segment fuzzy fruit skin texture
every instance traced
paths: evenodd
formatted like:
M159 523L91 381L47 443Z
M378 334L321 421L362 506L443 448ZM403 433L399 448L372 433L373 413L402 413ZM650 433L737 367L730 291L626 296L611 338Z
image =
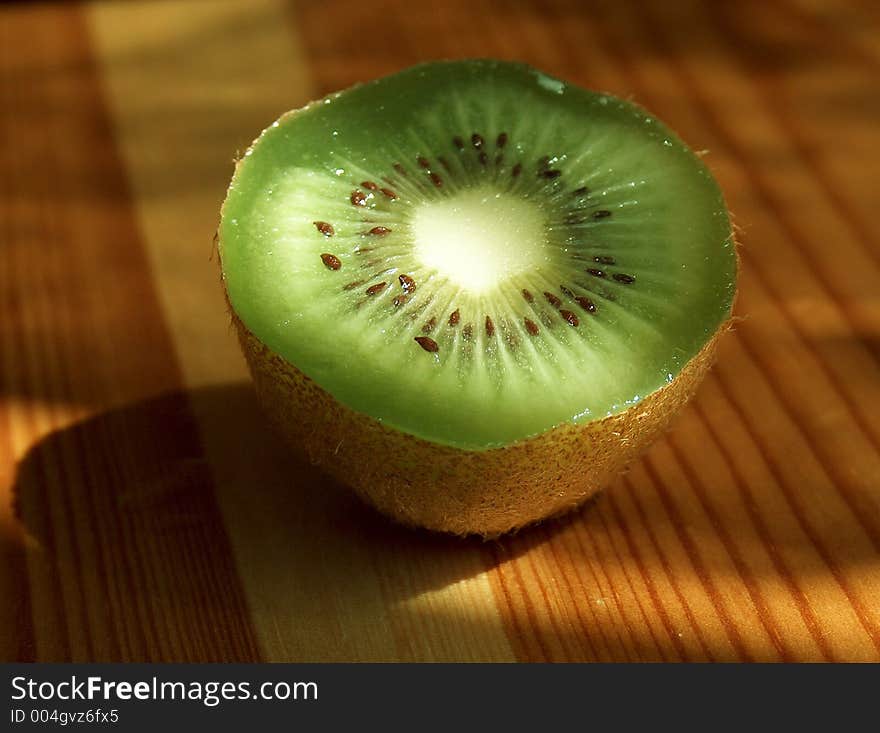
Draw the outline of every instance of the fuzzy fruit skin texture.
M725 323L672 381L623 412L599 420L578 424L564 423L544 433L503 447L482 451L469 451L433 443L385 426L377 420L347 408L290 363L267 348L232 311L232 316L262 407L290 445L386 515L404 524L459 535L480 535L489 539L575 508L610 483L663 431L694 393L713 362L719 335L728 328Z

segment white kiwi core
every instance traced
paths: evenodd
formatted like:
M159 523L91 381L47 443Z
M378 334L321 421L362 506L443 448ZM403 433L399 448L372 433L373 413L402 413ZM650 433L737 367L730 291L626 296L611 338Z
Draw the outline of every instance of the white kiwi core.
M452 196L420 205L413 214L412 227L415 244L415 255L421 262L464 290L475 294L486 293L518 274L534 269L548 261L547 222L539 207L527 199L488 188L474 188L457 192Z

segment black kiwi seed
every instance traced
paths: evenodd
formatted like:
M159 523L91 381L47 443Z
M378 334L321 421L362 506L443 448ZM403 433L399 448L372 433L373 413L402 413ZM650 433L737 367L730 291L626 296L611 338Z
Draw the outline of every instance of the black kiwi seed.
M371 191L375 191L378 189L378 185L371 181L364 181L361 183L361 187L365 188Z
M354 190L351 194L350 199L352 205L359 206L363 207L366 206L367 196L362 191L358 190Z
M520 174L522 169L522 165L521 163L517 163L513 168L511 172L512 173L512 177L517 178Z
M594 277L603 278L605 277L605 273L603 270L594 268L587 268L586 272Z
M402 273L399 277L399 281L405 293L413 293L416 289L416 283L411 276Z
M485 327L486 333L488 337L492 337L495 332L495 327L491 318L488 314L485 319Z
M458 324L460 319L460 313L459 309L457 309L451 313L448 320L448 324L451 326L454 326Z
M403 165L398 162L393 164L393 167L400 175L407 176L409 175Z
M583 196L589 193L589 188L586 186L582 186L577 189L573 191L573 195L578 196Z
M558 308L561 304L561 300L555 295L545 290L544 295L548 302L554 307Z
M430 163L427 159L420 155L417 159L418 164L423 168L426 169L430 169Z
M557 169L547 169L541 171L540 174L543 178L549 179L553 179L557 178L561 175L561 171Z
M386 288L387 284L385 281L378 283L371 286L366 289L366 295L373 296L383 291Z
M319 232L325 236L329 237L334 235L335 231L332 225L326 222L322 221L315 221L314 224Z
M320 255L323 263L328 269L333 270L338 270L341 268L342 264L338 257L329 253L325 253Z
M506 132L501 132L498 136L496 141L496 145L498 149L504 148L508 140L508 136Z
M522 289L522 294L525 300L530 303L534 302L534 297L530 291L526 289Z
M459 136L454 136L452 140L455 147L460 150L464 150L465 145L463 139Z
M539 332L539 327L533 321L528 318L524 318L524 324L529 334L533 336L537 335Z
M586 311L590 313L595 313L597 309L595 303L587 297L581 296L576 298L576 302Z
M368 234L378 236L384 236L391 232L392 230L386 227L382 226L376 226L369 230Z
M612 276L614 280L623 284L631 284L635 281L634 277L628 274L622 273L616 273Z
M607 265L614 265L616 262L614 258L610 256L596 256L592 259L597 263Z
M435 172L429 172L429 176L433 184L438 188L442 187L443 182L440 176Z
M568 322L571 326L576 327L579 325L579 320L577 316L572 311L564 310L560 310L560 314L564 320Z
M432 353L438 352L439 348L438 344L431 338L427 336L418 336L413 339L426 351Z
M592 214L592 219L596 220L609 217L612 215L612 212L608 210L598 210Z
M478 150L481 149L484 143L482 136L477 133L473 133L471 137L471 142L474 148Z
M396 200L398 197L396 193L392 189L385 187L379 189L383 195L392 200Z

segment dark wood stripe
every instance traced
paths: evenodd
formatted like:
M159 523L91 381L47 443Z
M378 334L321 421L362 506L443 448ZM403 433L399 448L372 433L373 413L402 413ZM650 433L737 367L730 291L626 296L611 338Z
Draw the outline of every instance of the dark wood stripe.
M880 268L880 249L871 228L858 211L841 192L815 151L815 147L807 142L800 130L796 117L791 111L784 85L773 81L773 76L763 72L751 55L743 51L748 47L747 39L739 32L739 27L729 16L729 11L716 4L710 4L705 7L707 17L717 29L720 36L725 39L724 48L744 71L743 75L754 88L763 106L771 115L794 150L799 160L836 213L838 224L874 263ZM865 420L855 404L848 402L851 407L850 411L876 450L880 453L880 444L872 425ZM871 352L876 362L880 365L880 346L873 339L861 338L860 342Z
M53 442L40 443L39 455L44 469L40 477L45 481L46 491L40 493L48 503L41 510L50 515L51 529L64 539L57 544L55 558L66 555L59 570L59 580L64 579L64 585L59 583L59 600L65 600L65 621L69 638L73 630L84 638L80 641L71 639L70 646L74 654L73 661L82 662L103 658L122 659L118 633L100 634L99 629L113 630L113 617L106 613L108 605L90 603L90 597L95 589L111 591L101 554L89 551L95 535L83 536L70 528L77 522L74 518L85 508L90 520L86 525L95 533L98 528L87 494L72 487L70 478L81 458L80 450L87 447L79 445L72 451L69 444ZM24 494L32 487L25 478L29 457L18 466L16 490ZM97 583L90 582L95 578L99 579ZM55 492L54 487L64 487Z
M509 641L518 660L526 662L547 662L553 660L553 655L549 653L541 634L536 615L527 591L515 566L516 558L510 556L508 548L501 544L491 550L494 560L489 579L491 585L501 601L500 608L507 621L506 629ZM521 605L512 595L507 576L509 570L523 600Z
M41 604L39 617L34 619L35 626L34 631L35 638L38 628L40 633L38 644L36 661L46 661L46 646L53 647L48 657L53 661L70 661L75 658L70 645L69 622L63 603L53 602L45 605ZM47 513L35 516L33 521L27 524L26 530L30 536L39 538L41 551L53 558L60 551L54 528ZM45 571L49 578L42 583L44 592L52 593L54 598L63 599L62 582L57 564L51 563ZM46 476L47 468L41 461L35 467L43 481L39 486L37 499L45 506L51 506L49 496L45 488L49 483ZM22 511L22 497L15 496L16 509ZM29 575L28 589L33 585ZM32 611L36 612L37 607L32 605Z
M532 607L533 601L539 600L535 597L540 595L540 601L546 612L552 633L546 641L550 646L550 656L547 661L560 662L572 662L578 660L571 656L566 646L566 638L559 628L557 620L544 583L540 582L542 575L540 568L536 567L535 560L535 553L529 552L523 552L512 565L512 570L522 590L526 603L527 608ZM520 570L520 565L528 567L533 577L540 581L534 584L525 583ZM537 630L539 634L543 631L539 623L533 623L532 628ZM537 621L537 609L532 620ZM513 542L518 542L515 538Z
M575 590L567 578L566 568L571 567L571 563L566 563L563 558L569 553L562 554L557 552L554 546L556 539L556 533L548 532L546 528L542 528L542 533L544 540L544 547L548 548L554 565L570 590ZM607 660L619 658L612 649L612 645L609 640L604 627L597 615L593 604L583 604L588 607L594 625L602 639L608 655ZM579 565L586 568L592 579L592 583L598 593L601 589L593 565L592 559L588 552L582 555L584 561ZM629 658L627 651L616 628L613 628L620 651ZM578 607L577 615L584 634L589 638L590 630L588 625L584 624ZM555 614L554 610L548 601L547 606L548 612ZM563 534L569 529L563 528L558 531ZM601 659L601 657L594 657L594 659ZM576 568L571 568L576 573ZM599 558L595 552L594 556Z
M0 619L0 661L36 662L37 651L23 527L12 526L0 536ZM8 397L20 389L20 373L8 374L10 362L3 358L0 362L0 479L3 483L1 497L9 505L3 510L9 512L8 522L17 524L17 501L13 492L15 456L12 440L12 426ZM14 251L7 244L0 244L0 348L0 357L10 354L18 355L12 363L19 363L25 353L12 317L19 312L19 294L15 287L17 268L13 260ZM14 177L3 174L0 182L0 243L11 243L16 235L10 218L2 214L2 202L11 200ZM2 110L9 108L8 87L0 83L0 139L9 140ZM7 40L0 24L0 49Z
M590 660L601 660L592 639L595 629L602 637L607 648L607 639L605 639L602 627L598 622L594 610L590 607L590 614L592 618L592 625L584 619L579 605L575 604L576 608L575 614L584 637L579 637L578 641L584 641L588 649ZM552 545L553 539L552 534L543 530L545 540L548 544L555 564L559 567L560 574L571 598L575 598L578 594L570 582L565 571L565 563L561 561Z
M875 235L858 211L843 194L823 165L814 145L807 142L792 111L784 85L774 80L774 75L764 73L752 54L746 52L749 47L746 37L742 35L740 27L730 16L730 9L722 4L708 3L701 6L724 40L724 47L727 53L737 60L738 67L744 71L743 76L753 87L761 100L762 106L769 111L795 151L801 163L808 171L824 197L838 213L840 225L880 267L880 254ZM828 49L827 36L823 34L818 42L821 47Z
M24 538L20 530L14 527L3 527L0 531L0 600L0 655L0 660L30 662L36 661L36 650L26 553L24 546ZM14 460L9 440L0 438L0 482L4 488L12 485L12 468ZM9 416L0 393L0 436L10 436ZM4 290L3 277L0 273L0 293Z
M590 513L590 519L584 522L582 526L584 531L575 533L575 537L582 551L580 555L589 558L591 555L596 558L596 567L603 577L605 585L609 588L612 594L616 611L626 630L627 635L637 652L640 645L640 636L636 635L618 600L618 595L614 585L606 569L608 564L590 531L589 525L594 521ZM622 652L628 662L634 660L618 628L618 624L614 623L614 631ZM601 586L591 561L587 565L593 578L597 591L601 592ZM591 546L588 550L584 545L584 540ZM591 605L591 611L595 618L595 612ZM566 566L562 562L561 567Z
M747 649L737 624L728 613L720 593L712 576L704 565L701 554L686 528L668 488L654 466L651 458L647 457L642 463L671 521L672 526L701 584L705 590L725 631L726 636L739 658L744 661L754 661Z
M780 467L761 440L758 432L746 413L734 399L724 377L719 373L718 383L725 398L736 412L738 419L747 429L776 483L782 492L796 520L827 567L832 576L847 598L862 627L871 638L876 648L880 653L880 630L871 622L869 613L853 590L819 533L808 520L798 500L798 488L789 482L784 471ZM765 377L778 395L778 387L770 380L757 352L752 349L747 339L741 339L740 343L753 363L764 372ZM801 433L804 440L808 442L805 434Z
M752 490L743 476L736 459L713 426L698 400L694 403L693 408L713 442L721 453L741 496L746 510L777 573L789 592L808 631L826 661L835 661L825 633L820 626L807 597L796 581L792 572L782 557L772 537L766 522L758 510ZM712 374L708 379L720 380L717 374ZM754 434L749 431L749 437L754 440Z
M627 521L615 502L610 497L607 503L613 516L615 524L623 536L630 554L633 558L638 572L646 586L651 603L680 659L684 661L691 661L684 645L673 627L667 611L661 601L653 580L646 568L630 531ZM642 607L638 594L630 581L630 587L641 609ZM610 528L601 512L599 512L605 530L610 534ZM658 648L665 661L669 661L656 637ZM647 613L643 610L646 625L648 625ZM628 580L630 575L624 571Z
M17 145L0 145L0 159L7 174L2 177L3 196L0 200L0 225L4 235L0 253L0 293L4 298L0 353L13 354L14 358L3 360L0 370L0 398L9 406L14 397L23 404L54 390L46 382L38 352L40 347L25 339L22 321L29 317L33 321L28 294L20 285L32 276L23 248L14 246L28 237L30 226L42 226L44 222L32 224L25 219L15 172L28 164L23 152ZM10 574L7 583L16 577L22 581L7 601L16 607L22 622L20 633L22 657L4 657L4 661L38 661L39 657L29 574L23 536L32 530L19 522L18 545L9 539L12 564L2 569ZM9 112L18 106L21 93L15 84L0 84L0 128L3 140L15 140L18 124ZM45 646L47 635L69 656L67 641L67 620L61 608L53 608L49 618L41 617L38 624L47 628L48 633L41 634L40 645ZM9 431L3 434L8 470L4 492L12 504L16 522L21 512L21 497L15 494L15 457L12 444L12 427L7 418L6 425ZM18 429L35 433L38 429L32 415L18 409ZM12 26L0 24L0 48L11 48L16 41ZM54 597L61 597L61 576L56 572L48 576L45 590ZM47 545L53 549L56 544L52 531L47 534ZM7 417L10 410L4 406Z
M678 582L671 563L662 549L649 519L639 498L639 493L637 488L628 477L624 477L623 482L633 503L640 522L644 528L646 533L663 568L668 581L678 601L681 605L708 661L715 661L716 657L705 639L704 632Z
M740 342L751 346L750 352L756 365L773 388L783 410L791 418L800 434L824 470L832 477L836 491L850 510L854 520L866 534L876 550L880 553L880 519L873 516L870 497L861 497L858 491L850 487L850 482L844 470L833 457L828 455L817 440L798 418L798 406L762 355L759 339L751 335L747 329L743 329L740 335ZM783 299L769 289L766 279L756 268L752 267L753 277L775 302L783 319L813 358L816 364L861 431L880 457L880 449L872 437L872 433L856 409L854 398L848 397L848 390L818 352L813 342L804 335L784 306ZM752 258L742 257L751 263Z
M622 573L628 589L639 610L643 628L647 630L656 653L656 657L640 655L642 661L671 661L660 640L654 632L653 624L648 616L639 594L636 590L626 564L617 547L605 515L607 510L598 506L595 511L596 516L601 525L616 563ZM637 649L643 645L628 620L626 620L627 629L636 644ZM665 615L665 610L657 615L661 617ZM623 610L621 606L621 613L623 616ZM680 654L679 659L684 658Z
M734 566L739 577L743 584L755 610L759 621L779 656L784 661L793 661L793 655L783 642L780 631L773 622L768 605L753 574L744 560L736 543L730 535L721 518L708 498L709 490L691 464L684 451L680 449L674 435L670 435L666 441L678 465L684 474L701 507L708 518L714 532L724 547Z
M798 26L809 33L818 53L829 64L838 59L849 61L866 68L870 72L875 74L880 73L880 57L874 55L852 41L851 37L834 25L826 22L814 12L808 11L794 3L783 0L777 0L767 5L782 11L785 18L784 22L790 26Z
M15 182L10 196L0 201L0 223L11 236L0 251L1 271L17 273L10 286L16 310L4 327L4 345L13 339L29 357L16 363L14 372L0 371L0 387L7 396L25 398L51 417L51 404L79 405L93 417L55 431L34 444L17 469L16 488L20 521L40 545L30 583L41 587L34 629L22 629L23 645L34 648L33 634L38 632L42 660L259 661L260 654L214 495L213 484L186 393L144 401L162 390L179 390L183 381L152 283L121 160L111 143L113 136L81 6L30 4L4 8L3 104L0 108L0 128L14 144L0 150L5 178ZM29 417L27 430L37 438L42 428ZM161 476L164 465L178 472L172 476Z

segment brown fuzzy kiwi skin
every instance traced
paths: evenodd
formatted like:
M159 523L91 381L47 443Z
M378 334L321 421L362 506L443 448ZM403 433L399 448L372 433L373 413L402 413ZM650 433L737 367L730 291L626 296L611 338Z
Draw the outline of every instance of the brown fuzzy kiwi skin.
M564 423L544 433L501 448L478 451L464 450L431 442L388 427L376 419L348 408L283 358L268 349L229 308L262 408L292 447L304 452L308 459L385 514L404 524L460 535L480 535L489 539L571 510L612 482L626 466L660 435L693 394L714 361L717 341L730 322L724 324L672 381L623 412L595 421L579 424Z
M538 435L504 447L481 451L470 451L434 443L391 428L371 417L346 407L285 359L271 351L240 320L230 302L222 271L222 248L217 230L215 240L227 304L263 410L291 447L384 514L405 525L464 536L477 535L490 539L573 510L611 483L666 430L697 389L714 362L719 338L739 320L734 316L722 323L704 346L669 383L621 413L586 423L564 423ZM283 115L280 121L321 103L320 99ZM739 245L735 225L732 240L739 272ZM234 160L236 180L244 156ZM260 134L249 149L260 141Z

